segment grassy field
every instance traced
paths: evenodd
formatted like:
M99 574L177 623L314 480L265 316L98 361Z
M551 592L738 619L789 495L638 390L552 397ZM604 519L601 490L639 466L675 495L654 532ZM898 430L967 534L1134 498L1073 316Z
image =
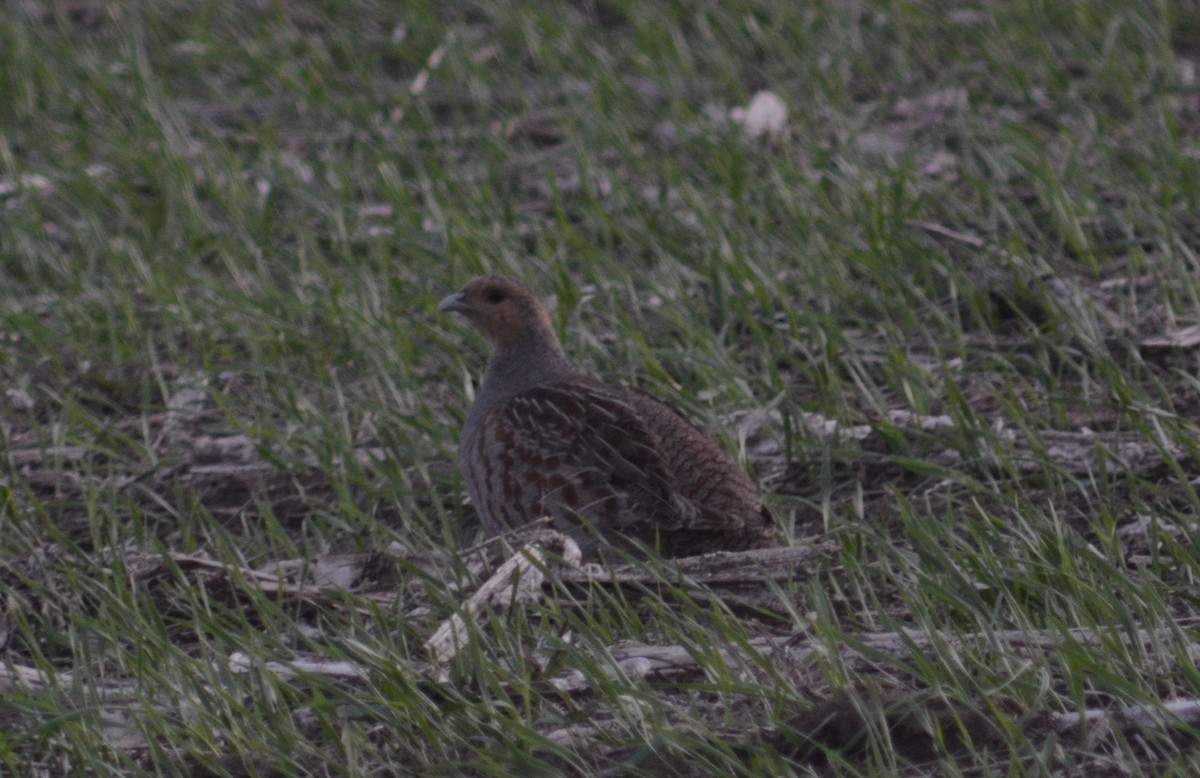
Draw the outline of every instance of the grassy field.
M1194 2L1031 2L437 3L22 0L0 13L0 771L16 775L878 775L1193 775L1200 766L1194 723L1062 725L1064 714L1199 699L1200 449L1200 7ZM788 544L821 550L745 609L665 566L650 566L651 583L620 587L550 579L541 597L482 619L456 656L438 664L425 642L484 578L456 555L482 540L456 470L456 436L486 354L481 339L435 309L437 301L480 271L514 274L556 299L555 321L571 355L589 372L664 396L720 430L757 475ZM790 110L783 131L751 138L730 115L762 89L778 94ZM855 744L804 739L831 704L853 712ZM619 660L640 645L681 650L674 674ZM909 736L884 711L914 704ZM879 633L895 633L906 651L871 650Z

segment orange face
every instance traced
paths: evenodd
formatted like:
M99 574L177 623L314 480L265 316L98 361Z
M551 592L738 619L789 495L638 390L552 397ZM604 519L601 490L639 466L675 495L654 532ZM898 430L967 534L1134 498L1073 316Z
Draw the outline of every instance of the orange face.
M488 337L496 348L502 349L516 342L536 329L550 327L549 317L536 294L522 283L500 275L475 277L459 292L448 296L439 303L438 310L461 314Z

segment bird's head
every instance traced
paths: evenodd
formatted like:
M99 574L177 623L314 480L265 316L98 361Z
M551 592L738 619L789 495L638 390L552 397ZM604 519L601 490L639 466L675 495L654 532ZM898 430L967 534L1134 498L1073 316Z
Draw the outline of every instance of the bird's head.
M519 281L500 275L488 275L472 279L459 291L444 298L438 305L438 310L460 314L485 335L497 351L504 351L521 344L549 339L557 345L557 340L546 309L534 291Z

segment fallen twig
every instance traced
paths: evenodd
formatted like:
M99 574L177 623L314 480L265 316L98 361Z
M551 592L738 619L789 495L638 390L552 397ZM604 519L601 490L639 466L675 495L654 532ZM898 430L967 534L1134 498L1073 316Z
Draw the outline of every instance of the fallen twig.
M501 612L519 602L533 599L540 593L545 577L542 571L546 565L544 549L549 548L569 565L578 565L581 560L581 553L577 544L568 537L552 530L541 530L537 542L531 541L520 547L463 605L461 610L442 623L432 636L426 641L425 648L437 663L445 663L451 660L468 640L470 626L480 623L486 613Z

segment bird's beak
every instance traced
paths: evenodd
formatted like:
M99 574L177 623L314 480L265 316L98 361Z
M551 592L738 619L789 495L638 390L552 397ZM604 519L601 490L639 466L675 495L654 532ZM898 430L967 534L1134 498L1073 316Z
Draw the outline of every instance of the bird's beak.
M465 303L463 292L457 292L446 297L438 304L437 310L441 312L466 313L470 310L469 306Z

